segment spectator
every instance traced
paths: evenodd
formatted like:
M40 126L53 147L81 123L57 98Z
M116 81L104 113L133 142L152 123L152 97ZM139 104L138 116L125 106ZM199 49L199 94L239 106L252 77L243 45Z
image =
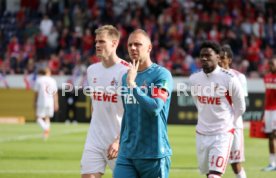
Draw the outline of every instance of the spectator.
M40 23L40 29L43 34L44 35L48 37L50 34L51 30L53 27L53 21L50 19L49 19L48 15L45 14L43 17L43 18Z

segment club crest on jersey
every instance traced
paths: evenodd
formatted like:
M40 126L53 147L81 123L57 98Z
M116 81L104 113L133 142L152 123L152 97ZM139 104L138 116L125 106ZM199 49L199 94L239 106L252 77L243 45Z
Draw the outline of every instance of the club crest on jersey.
M94 84L97 83L97 78L93 78L92 80L92 84L93 82Z
M216 91L219 86L219 84L217 83L215 83L214 90Z
M140 88L143 89L147 88L147 86L146 79L141 86Z
M118 82L114 77L113 80L111 82L111 86L118 86Z

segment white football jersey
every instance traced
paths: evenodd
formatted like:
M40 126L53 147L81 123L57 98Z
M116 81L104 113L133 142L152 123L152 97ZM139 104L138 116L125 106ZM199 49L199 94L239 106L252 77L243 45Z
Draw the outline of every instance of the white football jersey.
M52 77L48 76L39 76L36 81L34 87L34 91L38 92L38 96L36 104L36 106L40 108L47 107L54 108L54 95L57 91L57 84L55 80Z
M242 115L245 110L245 103L243 91L237 78L227 71L218 66L212 73L206 74L202 71L196 73L190 76L189 80L191 88L191 93L198 111L198 120L196 128L197 132L202 134L209 135L213 135L226 132L233 129L233 123L236 119Z
M248 95L247 85L247 81L245 75L241 73L240 72L233 69L229 69L228 71L236 77L237 77L243 89L244 97L247 97ZM237 128L243 128L243 120L241 115L236 121L235 123L234 121L234 127Z
M87 74L88 86L93 90L91 94L91 98L93 110L92 115L90 126L87 137L85 148L88 149L94 146L104 149L107 149L110 144L114 142L114 141L119 135L121 127L121 123L124 109L121 98L117 93L117 89L121 86L122 80L122 76L127 72L128 68L128 63L122 60L122 61L106 69L101 62L89 66L87 70Z

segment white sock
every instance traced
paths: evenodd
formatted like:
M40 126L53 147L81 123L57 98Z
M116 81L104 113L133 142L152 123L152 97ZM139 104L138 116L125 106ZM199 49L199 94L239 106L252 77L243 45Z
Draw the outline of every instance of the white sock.
M241 170L237 175L236 173L236 178L246 178L246 173L242 167Z
M269 158L270 160L270 165L272 166L276 166L276 158L275 154L270 154Z
M45 130L46 130L48 126L47 125L43 119L42 118L38 118L37 121L37 122L42 129Z
M221 176L214 174L210 174L209 173L208 178L221 178Z
M46 129L49 130L50 128L50 122L44 124L46 124Z

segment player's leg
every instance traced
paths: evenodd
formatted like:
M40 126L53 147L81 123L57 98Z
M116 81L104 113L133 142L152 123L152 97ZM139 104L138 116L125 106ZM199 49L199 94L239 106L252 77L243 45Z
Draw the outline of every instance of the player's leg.
M106 162L103 156L102 155L102 150L95 147L94 147L90 149L84 149L81 161L81 172L82 178L101 178L101 177L104 173L105 172Z
M247 178L246 173L240 162L236 162L238 163L232 163L231 165L232 169L236 176L236 178L246 178L246 176Z
M50 120L49 116L46 116L44 119L46 125L46 129L45 127L43 135L44 139L48 139L50 132Z
M46 116L45 109L46 108L38 107L36 109L36 113L37 121L38 125L44 130L47 128L47 124L45 122L44 117Z
M113 174L113 178L125 178L123 177L130 178L139 178L139 175L135 167L134 168L133 160L125 158L124 158L119 155L116 162L115 168Z
M197 133L196 136L196 142L197 158L199 170L201 174L208 174L209 170L208 165L209 145L211 144L210 136L208 136L202 135Z
M243 163L245 159L244 152L244 140L243 129L237 129L239 128L235 129L233 142L230 154L229 161L231 165L232 169L235 174L237 178L246 178L246 174L244 169L241 164L242 161Z
M54 108L52 107L47 107L45 110L45 116L44 118L46 126L46 129L45 129L43 134L44 138L44 139L48 139L50 132L50 125L51 127L50 118L52 118L54 115Z
M265 132L268 133L269 149L269 165L261 170L266 171L271 171L276 170L276 156L275 152L276 146L275 140L276 142L276 111L265 111Z
M221 134L219 134L212 138L214 139L213 143L210 148L209 155L209 171L208 178L211 176L216 177L220 177L224 174L228 161L232 144L233 142L233 133L229 132Z
M137 159L133 160L136 169L137 169L140 178L153 178L157 177L162 178L168 178L169 176L169 172L171 163L170 156L167 156L167 157L156 159Z
M37 122L39 126L43 129L43 131L47 129L47 125L43 117L38 116L37 118Z

